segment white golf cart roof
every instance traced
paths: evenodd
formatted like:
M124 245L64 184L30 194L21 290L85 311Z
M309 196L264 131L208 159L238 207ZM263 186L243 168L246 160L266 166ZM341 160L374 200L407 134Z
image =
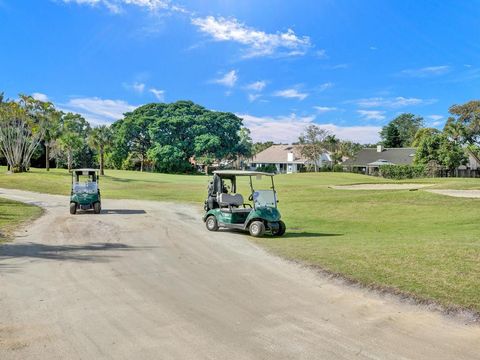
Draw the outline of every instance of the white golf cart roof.
M262 175L269 176L273 176L276 174L271 173L255 171L233 170L217 170L212 173L219 175L220 176L224 175L237 176L253 176Z

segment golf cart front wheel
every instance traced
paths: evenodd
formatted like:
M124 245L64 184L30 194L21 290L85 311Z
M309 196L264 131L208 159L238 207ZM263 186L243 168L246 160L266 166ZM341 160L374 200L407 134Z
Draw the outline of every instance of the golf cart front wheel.
M75 215L76 213L77 207L76 203L72 202L70 204L70 214Z
M249 231L250 235L254 237L258 237L262 236L265 232L265 226L263 222L261 221L254 221L250 224L249 229Z
M218 226L217 220L216 220L215 216L211 215L206 220L206 226L209 231L217 231L219 227Z
M283 236L285 234L286 230L286 226L284 222L280 220L278 223L278 229L277 229L271 232L275 236Z
M95 215L96 214L100 214L101 210L101 206L100 202L96 202L96 204L95 202L93 206L94 210Z

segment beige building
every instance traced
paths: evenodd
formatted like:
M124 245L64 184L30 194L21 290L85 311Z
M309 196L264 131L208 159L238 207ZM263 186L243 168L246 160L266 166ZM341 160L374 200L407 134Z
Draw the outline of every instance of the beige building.
M303 170L310 165L314 165L313 162L307 159L301 155L301 149L302 145L287 145L282 144L278 145L273 145L257 154L249 161L249 167L253 170L259 167L264 166L275 165L277 173L295 173ZM325 150L318 159L317 163L318 167L332 164L332 160L329 153Z

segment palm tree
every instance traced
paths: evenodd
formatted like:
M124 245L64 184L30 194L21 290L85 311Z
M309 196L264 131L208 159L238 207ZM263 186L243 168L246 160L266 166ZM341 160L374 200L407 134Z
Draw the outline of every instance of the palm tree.
M78 137L78 135L72 132L65 132L59 139L59 143L62 149L66 152L67 156L67 167L69 172L73 171L72 170L73 164L73 155L74 151L82 147L83 142L81 138Z
M100 171L100 175L104 175L104 157L105 147L111 143L113 134L110 128L104 124L93 129L88 139L89 146L95 149L99 152Z
M454 118L450 117L447 121L445 127L444 126L444 131L454 142L458 143L461 139L465 137L466 133L466 130L463 124L456 122Z
M44 139L45 153L45 167L46 171L50 171L50 159L51 157L50 152L56 141L61 135L61 119L62 113L53 109L49 109L47 113L46 118L44 122L45 133L43 139Z

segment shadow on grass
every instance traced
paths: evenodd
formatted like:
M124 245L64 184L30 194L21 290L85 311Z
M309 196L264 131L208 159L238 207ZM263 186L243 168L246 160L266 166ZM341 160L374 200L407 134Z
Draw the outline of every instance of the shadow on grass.
M325 237L342 236L345 234L337 233L328 233L306 232L288 232L288 228L287 231L284 235L279 237L270 235L272 234L267 233L263 236L266 237L279 239L290 238L308 238ZM249 232L237 229L227 229L223 228L218 230L218 232L237 234L245 235L249 236Z
M4 260L21 258L28 259L41 259L63 261L94 262L105 262L117 255L105 254L109 251L129 251L143 249L138 247L134 247L119 243L94 243L82 245L50 245L34 243L29 243L8 243L0 244L0 270L5 269L8 264L1 264Z
M144 210L123 209L105 209L100 213L105 214L110 214L129 215L142 214L146 214L146 211Z
M306 238L321 237L342 236L345 234L335 233L326 233L306 232L288 232L288 228L287 231L282 237L285 238Z

